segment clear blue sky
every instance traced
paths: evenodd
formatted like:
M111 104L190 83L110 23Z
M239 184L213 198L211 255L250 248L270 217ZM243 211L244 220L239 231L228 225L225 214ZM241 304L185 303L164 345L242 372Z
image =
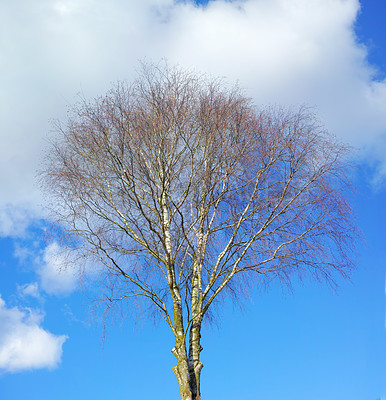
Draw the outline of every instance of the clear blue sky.
M96 1L35 1L17 0L10 4L0 4L0 71L2 78L0 125L3 147L0 151L0 400L63 400L104 399L167 400L179 398L177 382L171 368L176 363L172 353L173 337L163 322L130 317L109 325L103 344L101 318L86 311L92 293L85 292L71 272L55 274L61 260L55 258L56 246L43 240L44 215L40 207L44 200L36 188L35 174L49 128L47 121L53 117L63 117L67 104L72 102L77 91L84 90L87 96L101 93L116 79L130 78L137 59L162 57L240 81L258 102L293 103L306 102L316 106L328 128L357 148L356 157L357 168L353 176L356 193L350 197L364 240L358 247L357 269L351 274L351 281L338 279L339 288L335 293L325 284L306 279L301 283L295 281L292 292L274 283L266 290L254 290L239 308L227 303L221 308L217 324L205 327L202 338L203 352L202 392L204 400L310 400L386 400L386 342L385 299L386 249L386 81L386 3L380 0L361 0L342 0L305 0L245 1L237 6L215 0L197 7L188 2L176 4L168 0L123 3L115 0L105 6ZM280 47L290 35L291 41Z

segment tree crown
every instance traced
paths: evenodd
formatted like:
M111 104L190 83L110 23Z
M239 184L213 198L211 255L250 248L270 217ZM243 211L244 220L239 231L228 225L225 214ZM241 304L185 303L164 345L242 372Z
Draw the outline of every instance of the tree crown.
M351 210L344 196L349 181L347 177L347 149L324 130L306 107L295 111L273 108L258 110L238 87L228 88L219 80L168 66L145 66L139 78L131 84L119 83L104 96L90 102L84 100L73 108L66 123L56 125L58 134L48 155L42 177L46 188L53 197L55 216L62 229L77 238L71 245L104 265L103 279L109 290L105 297L112 302L128 297L144 296L158 309L171 327L175 329L171 308L178 301L185 305L187 325L192 321L197 303L202 318L219 295L232 287L238 276L288 279L294 271L300 275L307 271L333 282L334 272L345 275L352 266L352 252L356 229L352 221Z

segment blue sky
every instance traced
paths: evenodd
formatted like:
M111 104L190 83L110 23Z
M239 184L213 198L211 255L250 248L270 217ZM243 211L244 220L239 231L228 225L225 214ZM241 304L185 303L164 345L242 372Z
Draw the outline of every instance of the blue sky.
M124 1L68 0L16 0L0 3L0 71L2 78L0 96L0 315L0 398L5 400L134 399L138 400L179 398L178 387L171 368L174 364L172 335L161 321L148 320L131 311L124 320L110 321L104 342L102 316L88 311L93 292L84 288L73 269L57 272L62 265L58 244L46 241L43 233L48 220L43 207L45 199L37 187L36 174L50 129L49 118L64 118L67 107L81 90L88 97L102 93L117 79L132 79L139 58L158 60L164 56L173 63L239 81L257 104L309 104L314 106L328 129L356 148L353 181L357 192L350 197L364 239L358 247L357 269L351 274L351 281L338 279L338 289L334 292L325 284L306 279L301 283L295 281L292 292L276 283L265 290L255 289L241 305L225 304L220 310L217 324L206 326L203 335L202 393L204 399L291 400L386 399L386 347L385 292L386 252L384 228L386 224L386 38L384 34L386 4L379 0L253 0L226 2L215 0L203 5L169 0Z

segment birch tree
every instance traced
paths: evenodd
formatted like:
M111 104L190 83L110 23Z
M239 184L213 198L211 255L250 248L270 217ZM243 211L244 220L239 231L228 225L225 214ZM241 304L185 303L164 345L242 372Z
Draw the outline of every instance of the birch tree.
M307 109L292 111L276 108L259 109L236 87L229 88L221 81L175 67L146 65L133 83L119 83L104 96L91 101L83 100L72 108L67 122L56 124L57 135L48 152L42 176L46 192L52 196L55 219L61 231L70 235L70 247L103 266L103 282L108 289L104 295L109 304L128 301L134 297L141 297L156 309L174 334L172 350L177 362L173 370L177 379L182 400L200 400L201 352L201 335L202 325L214 303L225 299L231 291L242 295L244 282L279 279L290 281L292 276L307 274L333 282L339 275L346 276L352 266L351 257L355 232L350 209L344 195L349 183L347 176L346 148L325 131Z

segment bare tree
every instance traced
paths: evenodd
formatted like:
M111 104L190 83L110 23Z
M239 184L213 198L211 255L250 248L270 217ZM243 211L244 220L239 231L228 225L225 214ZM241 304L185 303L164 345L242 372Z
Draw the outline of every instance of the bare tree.
M71 235L70 246L104 265L105 300L111 304L141 295L158 310L174 334L175 342L172 351L177 361L174 371L183 400L200 399L201 350L201 326L213 303L231 290L243 294L243 278L256 281L275 278L289 280L293 273L301 275L307 272L332 282L337 273L345 276L352 266L351 257L356 230L351 220L351 212L343 193L349 183L347 177L346 149L318 125L314 117L306 108L294 112L276 108L260 110L237 88L227 88L221 81L172 67L145 65L138 79L132 84L119 83L105 96L90 102L84 101L74 107L67 123L57 125L57 138L50 149L42 176L47 190L54 198L56 220L60 227Z

